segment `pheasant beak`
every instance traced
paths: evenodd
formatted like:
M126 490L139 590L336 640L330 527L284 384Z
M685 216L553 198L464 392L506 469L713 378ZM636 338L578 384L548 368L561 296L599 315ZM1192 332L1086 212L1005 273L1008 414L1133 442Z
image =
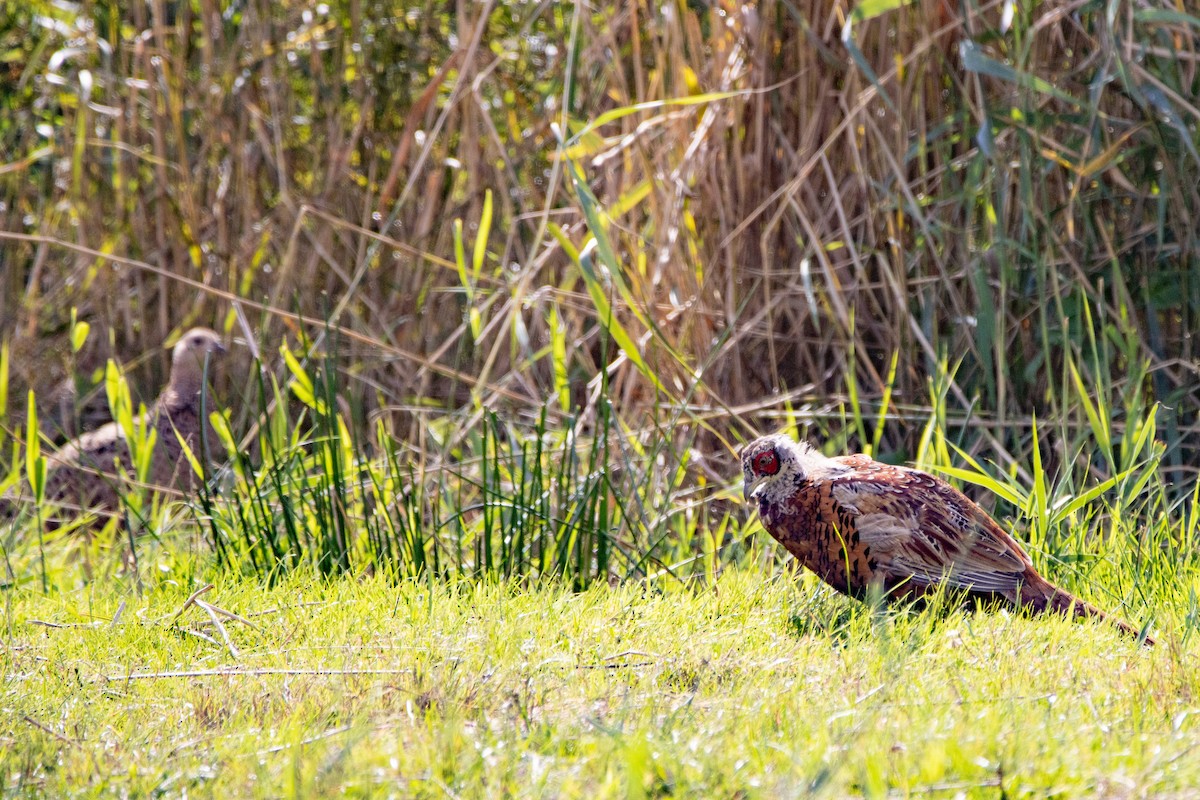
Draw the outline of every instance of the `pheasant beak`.
M748 502L757 496L757 493L763 482L764 478L761 476L755 477L751 477L747 475L744 480L743 493L744 500Z

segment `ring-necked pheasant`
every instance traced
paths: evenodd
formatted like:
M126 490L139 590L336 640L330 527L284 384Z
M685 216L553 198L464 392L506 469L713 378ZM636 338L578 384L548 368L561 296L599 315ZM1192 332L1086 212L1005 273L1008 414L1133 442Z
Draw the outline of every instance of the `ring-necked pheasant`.
M890 600L916 598L945 587L985 601L998 601L1030 611L1106 619L1131 636L1139 637L1138 629L1091 606L1040 576L1023 548L974 502L943 480L918 470L882 464L862 454L830 458L781 434L756 439L741 450L745 498L756 502L763 527L805 566L838 591L861 600L868 597L873 588Z
M172 364L168 384L147 411L144 420L156 429L156 442L147 480L152 485L191 492L197 485L197 476L185 457L176 430L184 440L198 460L215 455L218 444L201 412L205 389L204 372L207 359L225 352L220 336L208 328L192 328L181 336L172 351ZM56 452L47 456L45 502L67 509L91 510L110 515L120 508L121 479L115 463L131 476L133 470L124 431L118 423L110 422L69 442ZM201 431L205 431L208 440L201 446ZM55 526L62 520L48 519L50 526Z

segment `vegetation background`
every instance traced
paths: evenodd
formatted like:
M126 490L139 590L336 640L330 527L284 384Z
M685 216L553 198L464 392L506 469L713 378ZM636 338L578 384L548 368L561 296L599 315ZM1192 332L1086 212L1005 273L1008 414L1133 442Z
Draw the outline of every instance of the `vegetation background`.
M252 375L255 357L280 384L295 380L277 349L285 339L343 403L344 423L369 457L388 449L405 469L485 457L489 412L503 448L537 430L619 433L598 471L606 492L642 497L653 511L618 510L609 530L639 562L661 537L656 522L684 512L687 528L718 526L728 509L704 501L737 474L733 448L754 434L789 426L836 452L862 449L888 460L950 465L949 441L1028 499L1035 455L1050 491L1120 478L1128 501L1131 468L1153 466L1168 504L1189 497L1200 452L1198 206L1196 16L1170 6L1000 2L957 6L942 1L907 4L630 5L307 3L6 4L0 19L0 242L0 316L11 359L5 431L21 439L24 388L41 397L42 429L54 438L95 425L107 413L100 366L112 355L127 361L135 391L148 400L166 376L165 339L192 324L212 324L247 340L225 375ZM234 409L234 435L256 431L275 390L226 378L217 387ZM75 318L96 332L78 353L69 344ZM241 440L249 465L263 458L252 433Z
M1 18L0 319L10 348L4 432L20 440L24 388L37 391L42 429L54 439L93 426L107 413L100 366L113 355L129 363L135 392L148 400L166 376L162 342L191 324L212 324L245 340L217 388L236 412L229 422L244 469L296 454L277 392L318 382L343 414L324 417L330 439L346 425L350 460L389 457L387 509L405 482L433 488L408 503L411 528L487 526L487 514L464 515L472 485L489 508L486 464L535 440L539 471L571 473L589 497L591 575L609 575L606 541L622 545L628 575L697 547L696 529L735 538L719 490L736 477L735 446L755 434L787 426L836 452L864 449L888 460L974 467L979 481L1042 522L1027 537L1059 554L1055 505L1084 485L1118 489L1121 513L1167 516L1193 493L1200 450L1198 200L1196 15L1168 6L1000 2L956 7L942 1L907 4L630 5L305 3L6 4ZM78 352L70 345L76 319L96 332ZM347 564L345 536L328 559ZM300 356L289 364L277 350L283 340ZM459 463L452 488L439 474ZM567 450L590 452L577 469ZM558 543L579 525L557 525ZM429 508L453 493L447 513Z
M9 349L0 377L0 464L15 482L23 466L25 389L36 390L40 428L52 443L106 415L102 364L112 356L124 362L135 394L148 401L166 378L165 340L193 324L213 325L243 342L217 374L216 392L230 407L223 497L204 497L196 512L204 559L275 582L297 563L361 576L385 563L411 576L564 575L573 588L620 579L715 579L726 565L784 563L742 523L735 446L756 434L787 428L834 453L855 450L944 471L1012 524L1044 570L1091 600L1170 630L1182 647L1199 624L1200 434L1200 15L1185 2L829 2L560 4L541 2L29 2L0 3L0 329ZM93 556L111 551L107 573L126 577L184 564L176 514L138 514L137 538L84 552L67 537L49 583L65 587L93 574ZM47 569L31 537L14 527L3 532L10 587L46 585ZM80 319L92 329L81 349L71 347Z

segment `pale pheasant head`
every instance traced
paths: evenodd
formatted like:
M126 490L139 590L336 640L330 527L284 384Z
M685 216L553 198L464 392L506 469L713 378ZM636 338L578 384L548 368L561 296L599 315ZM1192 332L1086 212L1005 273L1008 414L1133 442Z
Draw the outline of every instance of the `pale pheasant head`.
M226 349L222 343L220 335L208 328L196 327L185 332L173 347L171 374L168 388L182 398L199 393L203 387L204 374L206 359L213 358L225 353Z
M225 353L226 349L222 343L220 335L213 330L203 327L196 327L185 332L178 340L173 349L173 366L178 366L182 360L191 359L202 363L206 354L216 353L221 354Z
M776 434L759 438L744 446L739 454L743 470L744 480L743 493L746 500L764 498L768 500L789 498L813 469L828 460L806 443L797 443L788 436Z

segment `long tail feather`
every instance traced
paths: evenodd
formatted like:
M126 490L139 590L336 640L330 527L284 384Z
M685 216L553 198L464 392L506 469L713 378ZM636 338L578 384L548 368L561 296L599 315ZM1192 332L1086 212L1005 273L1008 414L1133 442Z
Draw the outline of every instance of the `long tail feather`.
M1106 621L1136 640L1140 640L1147 646L1154 646L1156 641L1147 635L1143 639L1141 630L1115 616L1106 613L1046 580L1042 586L1029 586L1030 591L1023 593L1023 604L1040 613L1050 612L1078 618L1093 618Z

